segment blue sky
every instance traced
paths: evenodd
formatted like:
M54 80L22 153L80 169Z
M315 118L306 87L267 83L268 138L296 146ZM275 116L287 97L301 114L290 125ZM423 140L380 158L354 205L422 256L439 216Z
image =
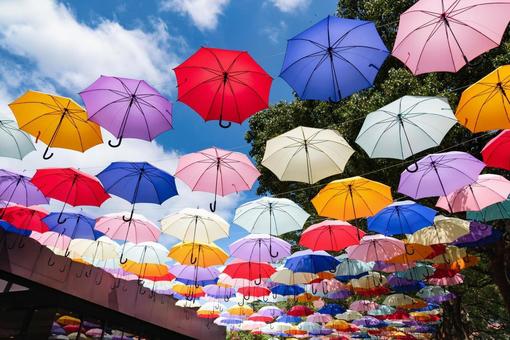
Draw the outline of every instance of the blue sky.
M102 74L146 79L174 102L176 97L175 81L172 69L201 46L247 50L274 79L270 97L272 104L281 100L292 100L291 88L278 75L285 52L286 40L328 15L335 13L337 1L332 0L109 0L69 1L45 0L4 0L0 5L0 116L9 117L8 103L28 89L50 92L72 97L81 102L76 94ZM155 143L129 141L124 149L112 150L102 146L83 153L60 151L50 163L41 163L40 154L33 153L22 161L5 161L3 167L14 170L29 169L51 166L74 166L96 174L112 160L147 160L170 171L179 155L214 146L249 153L249 147L243 139L249 122L239 125L233 124L229 130L220 129L216 122L206 122L184 104L174 103L174 129L158 137ZM168 213L189 206L206 206L211 199L208 194L188 193L183 190L180 198L172 199L160 210L154 207L141 208L140 212L156 220ZM224 217L231 218L234 210L241 202L256 198L253 190L236 197L228 197L219 201ZM129 208L124 202L114 201L101 211L91 211L91 215ZM232 227L232 240L219 243L223 246L244 233L237 227Z

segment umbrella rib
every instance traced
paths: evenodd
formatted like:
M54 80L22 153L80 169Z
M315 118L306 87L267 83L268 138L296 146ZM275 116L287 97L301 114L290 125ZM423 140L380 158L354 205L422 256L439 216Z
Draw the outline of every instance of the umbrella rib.
M192 188L192 191L196 191L195 190L198 184L202 179L206 172L208 171L216 165L213 163L209 165L207 169L206 168L198 178Z
M310 58L322 56L326 55L325 51L323 50L321 50L301 57L295 61L294 61L283 70L280 72L280 76L284 73L288 71L289 69L290 68L294 66L300 62L308 58Z
M438 22L434 23L435 25L431 31L422 47L420 52L419 55L417 62L416 61L415 71L418 69L420 62L426 47L427 47L427 45L432 38L439 30L442 25L443 25L441 21L436 21ZM449 44L449 48L451 48L450 46ZM454 65L453 65L454 67L456 66Z
M155 106L149 102L148 102L144 99L138 98L138 101L145 105L150 107L157 111L170 125L172 128L172 124L170 120L168 120L164 113ZM170 111L167 110L166 112L167 112L171 115ZM163 97L161 97L164 99L167 99Z
M221 82L219 82L219 84L214 95L212 96L212 100L206 115L204 119L207 120L208 120L210 115L211 115L212 110L217 97L221 89L223 89L222 102L223 104L224 98L224 91L225 87L223 83ZM222 116L223 106L222 104L221 109L220 116Z
M324 62L327 58L328 54L326 52L321 58L314 68L310 73L310 75L307 80L303 89L301 92L301 96L299 97L303 97L304 93L305 93L313 76L315 72Z
M342 42L350 33L359 28L369 24L374 23L370 21L366 21L350 29L341 35L333 44L328 44L332 47L336 47L334 46Z
M229 82L236 82L241 84L242 85L243 85L256 95L259 99L265 106L266 102L260 95L260 94L247 84L246 83L242 81L237 78L232 77L232 78L229 79Z
M148 136L150 141L151 140L154 138L151 135L151 133L148 121L147 120L147 116L146 118L145 113L137 99L135 99L133 103L138 109L140 113L143 118Z
M238 121L241 121L241 114L237 100L233 87L231 81L232 83L233 78L229 79L228 78L227 83L229 88L234 102L236 112L238 119ZM255 92L254 90L253 92Z

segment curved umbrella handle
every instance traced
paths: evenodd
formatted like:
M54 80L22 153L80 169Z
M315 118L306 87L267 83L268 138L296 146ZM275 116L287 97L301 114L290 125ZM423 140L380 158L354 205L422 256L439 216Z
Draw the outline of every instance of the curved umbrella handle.
M64 256L66 257L70 257L68 256L72 253L71 252L69 249L66 249Z
M273 258L277 258L279 256L279 252L277 250L275 255L274 253L273 255L272 248L272 244L270 244L269 251L271 257Z
M48 160L53 157L54 153L48 154L49 149L49 145L48 145L45 150L43 156L42 156L44 160Z
M249 301L251 297L251 296L248 295L248 296L243 295L243 299L246 301Z
M230 298L231 297L225 296L223 297L225 298L223 298L225 302L229 302Z
M409 249L407 245L408 244L404 244L406 254L410 256L414 255L415 254L415 250L413 247L412 252L409 252L408 249Z
M230 122L228 122L225 124L222 118L219 121L219 125L220 127L225 129L230 127L232 123Z
M419 169L418 165L416 161L414 161L411 165L406 168L406 172L407 171L410 173L416 173ZM414 169L411 169L411 166L414 165Z
M82 269L80 273L78 274L77 272L76 276L77 278L81 278L83 276L84 272L84 267L82 267Z
M127 263L128 259L129 258L124 258L124 254L121 254L119 261L122 265L123 264Z
M129 218L126 218L125 214L124 216L123 214L122 218L124 222L128 222L132 221L134 212L134 205L133 207L130 214Z
M64 266L63 267L58 270L63 273L64 272L66 271L68 262L67 259L64 263Z
M244 296L239 303L238 301L238 305L240 306L244 306Z
M25 244L24 242L24 238L22 237L21 237L18 242L18 248L20 249L24 248Z
M273 300L274 298L276 300L278 296L276 293L272 293Z
M92 272L92 268L89 269L89 270L85 272L85 276L88 278L91 276Z
M60 224L64 224L67 220L67 218L63 218L62 220L62 216L63 212L61 211L58 217L57 222Z
M262 278L260 274L259 275L258 279L254 280L254 284L258 286L262 283Z
M49 256L51 257L48 257L47 265L50 267L54 266L55 264L55 262L53 258L53 253Z
M327 287L324 286L324 284L322 284L322 291L324 295L327 295L329 292L327 288Z
M262 299L263 302L266 303L270 300L269 299L267 296L263 296Z
M318 290L316 288L315 290L312 284L311 288L311 292L314 296L316 294Z
M216 200L212 203L210 203L209 207L211 212L215 212L216 210Z
M121 144L123 139L123 135L122 134L115 145L114 143L113 145L112 140L110 140L108 141L108 145L113 148L118 148Z

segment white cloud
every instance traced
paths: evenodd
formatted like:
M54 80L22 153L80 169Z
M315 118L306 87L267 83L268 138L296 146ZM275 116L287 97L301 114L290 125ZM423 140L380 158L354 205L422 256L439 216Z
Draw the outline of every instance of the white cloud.
M188 15L196 26L201 30L207 30L216 29L218 22L218 17L223 14L224 9L231 0L162 0L160 8L164 11L170 11L179 13L183 15Z
M75 92L79 91L95 80L101 74L145 79L162 91L168 91L173 87L170 69L177 64L178 57L169 51L183 48L182 38L171 38L163 21L154 21L152 31L148 32L141 29L126 29L117 22L101 19L98 25L92 27L78 21L68 7L53 0L2 0L0 4L0 47L12 54L28 59L35 67L40 76L50 78L58 85Z
M266 27L262 29L262 33L272 44L276 45L282 42L282 36L284 36L287 30L287 25L282 19L277 25L273 26Z
M298 10L302 10L306 9L309 5L310 4L310 0L270 0L271 3L281 11L286 13L290 13L295 11Z

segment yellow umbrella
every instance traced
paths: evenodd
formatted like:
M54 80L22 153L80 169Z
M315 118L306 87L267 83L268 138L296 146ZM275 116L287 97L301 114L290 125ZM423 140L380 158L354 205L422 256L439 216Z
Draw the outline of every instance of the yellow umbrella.
M446 217L439 215L435 217L433 226L423 228L417 231L413 234L407 237L409 243L416 243L424 245L443 244L451 243L460 237L470 233L470 222L457 218Z
M200 297L205 295L205 294L201 287L196 287L195 285L175 284L172 288L173 291L178 294L182 295L186 297Z
M320 299L320 297L318 296L313 295L310 293L306 292L306 293L301 294L296 297L296 302L298 302L303 303L316 301Z
M498 68L477 82L472 85L463 92L461 98L457 107L456 116L459 122L474 133L492 130L506 129L510 128L510 119L508 115L510 112L510 65L506 65Z
M350 324L344 320L333 320L325 324L326 329L327 328L334 329L338 331L346 331L350 330Z
M459 248L455 246L447 246L444 253L433 258L430 261L435 264L445 264L443 263L449 264L463 258L463 257L467 256L466 249L464 248Z
M417 300L407 295L400 293L396 294L389 295L384 299L383 304L388 306L397 307L414 304Z
M127 260L126 263L121 264L122 269L128 272L132 273L136 275L140 278L162 277L169 274L168 266L163 264L147 263L140 263L129 260Z
M191 242L186 243L180 242L170 249L170 250L167 256L184 265L193 265L201 267L206 267L224 264L228 258L228 254L224 252L221 248L213 244L197 243L199 242L189 243Z
M231 315L239 315L248 316L252 314L254 312L252 308L246 305L241 305L243 306L234 306L228 309L227 312Z
M18 123L19 128L27 132L36 137L36 141L40 140L47 145L43 158L47 159L51 158L53 154L48 154L49 147L55 147L69 149L83 152L90 148L103 142L101 131L99 125L93 122L89 121L86 111L70 98L63 97L34 91L28 91L9 105Z
M354 177L333 181L328 184L312 199L312 203L320 216L330 217L346 221L374 215L380 210L392 202L391 188L384 184L361 177Z
M58 324L63 325L79 325L81 322L81 320L77 318L66 315L59 317L56 321Z

